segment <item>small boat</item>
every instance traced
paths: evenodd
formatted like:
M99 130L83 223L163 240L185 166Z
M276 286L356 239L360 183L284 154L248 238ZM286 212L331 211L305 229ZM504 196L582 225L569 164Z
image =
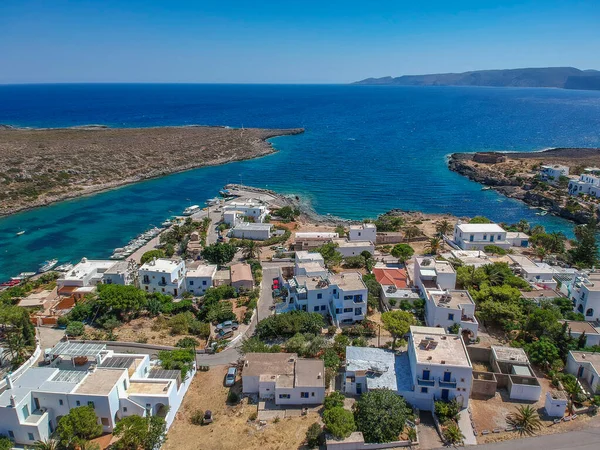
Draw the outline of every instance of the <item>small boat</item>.
M74 265L70 263L66 263L55 267L57 268L53 269L59 272L67 272L73 269Z
M192 205L184 209L183 214L183 215L188 216L192 215L200 211L201 209L199 205Z
M27 279L37 274L34 272L23 272L18 275L19 276L13 277L12 276L11 280L19 280L19 281Z
M485 186L487 187L482 187L481 190L484 191L490 190L493 188L489 186Z
M216 198L211 198L206 201L206 204L210 206L214 206L220 204L220 199Z
M536 215L543 216L547 215L548 213L548 211L542 211L537 213L536 214Z
M24 234L25 232L26 231L22 230L18 232L17 231L16 236L20 236Z
M161 225L164 227L170 227L173 223L174 222L170 219L168 219L164 221Z
M38 272L41 273L47 272L51 270L58 263L58 259L51 259L53 260L46 261L40 265Z

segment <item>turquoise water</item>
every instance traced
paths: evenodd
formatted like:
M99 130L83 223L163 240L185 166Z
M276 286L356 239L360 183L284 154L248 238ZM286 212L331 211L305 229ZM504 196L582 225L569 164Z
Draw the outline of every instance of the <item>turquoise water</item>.
M559 218L538 216L524 204L499 195L446 169L447 154L460 151L503 150L533 151L556 146L600 146L600 92L533 89L431 87L207 85L40 85L36 86L0 86L0 123L38 127L102 123L117 127L137 127L193 124L272 127L306 127L303 135L276 138L271 141L280 152L264 158L189 171L42 208L0 219L0 280L37 266L41 261L55 257L62 261L106 257L134 236L188 205L214 196L225 183L236 182L298 194L311 203L318 212L354 219L370 217L394 208L432 212L449 212L459 216L485 215L497 221L516 222L522 218L570 233L573 225ZM15 233L23 228L27 234L16 238Z

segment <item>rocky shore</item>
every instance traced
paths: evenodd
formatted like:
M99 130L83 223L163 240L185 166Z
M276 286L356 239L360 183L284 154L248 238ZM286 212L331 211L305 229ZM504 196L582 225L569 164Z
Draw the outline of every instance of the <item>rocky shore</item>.
M267 140L277 136L301 134L305 129L236 129L224 127L198 126L114 129L99 124L78 127L57 129L30 129L0 126L0 157L3 163L0 169L0 216L72 198L91 194L148 179L205 166L217 165L265 156L276 151Z
M600 165L600 149L584 148L558 148L537 152L515 152L457 153L450 155L448 162L449 169L483 185L488 186L507 197L516 199L534 207L544 208L549 213L580 224L587 223L592 215L590 205L578 199L569 197L566 186L551 186L546 183L540 183L536 175L541 164L561 164L570 167L571 174L576 174L581 171L583 167Z

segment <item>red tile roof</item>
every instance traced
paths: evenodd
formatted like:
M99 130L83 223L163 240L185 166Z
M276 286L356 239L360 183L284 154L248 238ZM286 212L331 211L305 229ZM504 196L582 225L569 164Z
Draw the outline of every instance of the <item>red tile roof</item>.
M407 272L403 269L393 268L374 268L373 273L380 284L385 285L393 285L397 288L408 288Z

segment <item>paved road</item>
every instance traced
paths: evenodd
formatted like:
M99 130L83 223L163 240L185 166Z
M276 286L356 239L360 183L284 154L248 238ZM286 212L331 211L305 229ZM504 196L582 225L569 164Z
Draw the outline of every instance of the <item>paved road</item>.
M490 444L480 445L475 448L478 450L561 450L565 449L578 450L598 450L600 447L600 421L593 418L587 429L564 433L512 440L494 444Z

